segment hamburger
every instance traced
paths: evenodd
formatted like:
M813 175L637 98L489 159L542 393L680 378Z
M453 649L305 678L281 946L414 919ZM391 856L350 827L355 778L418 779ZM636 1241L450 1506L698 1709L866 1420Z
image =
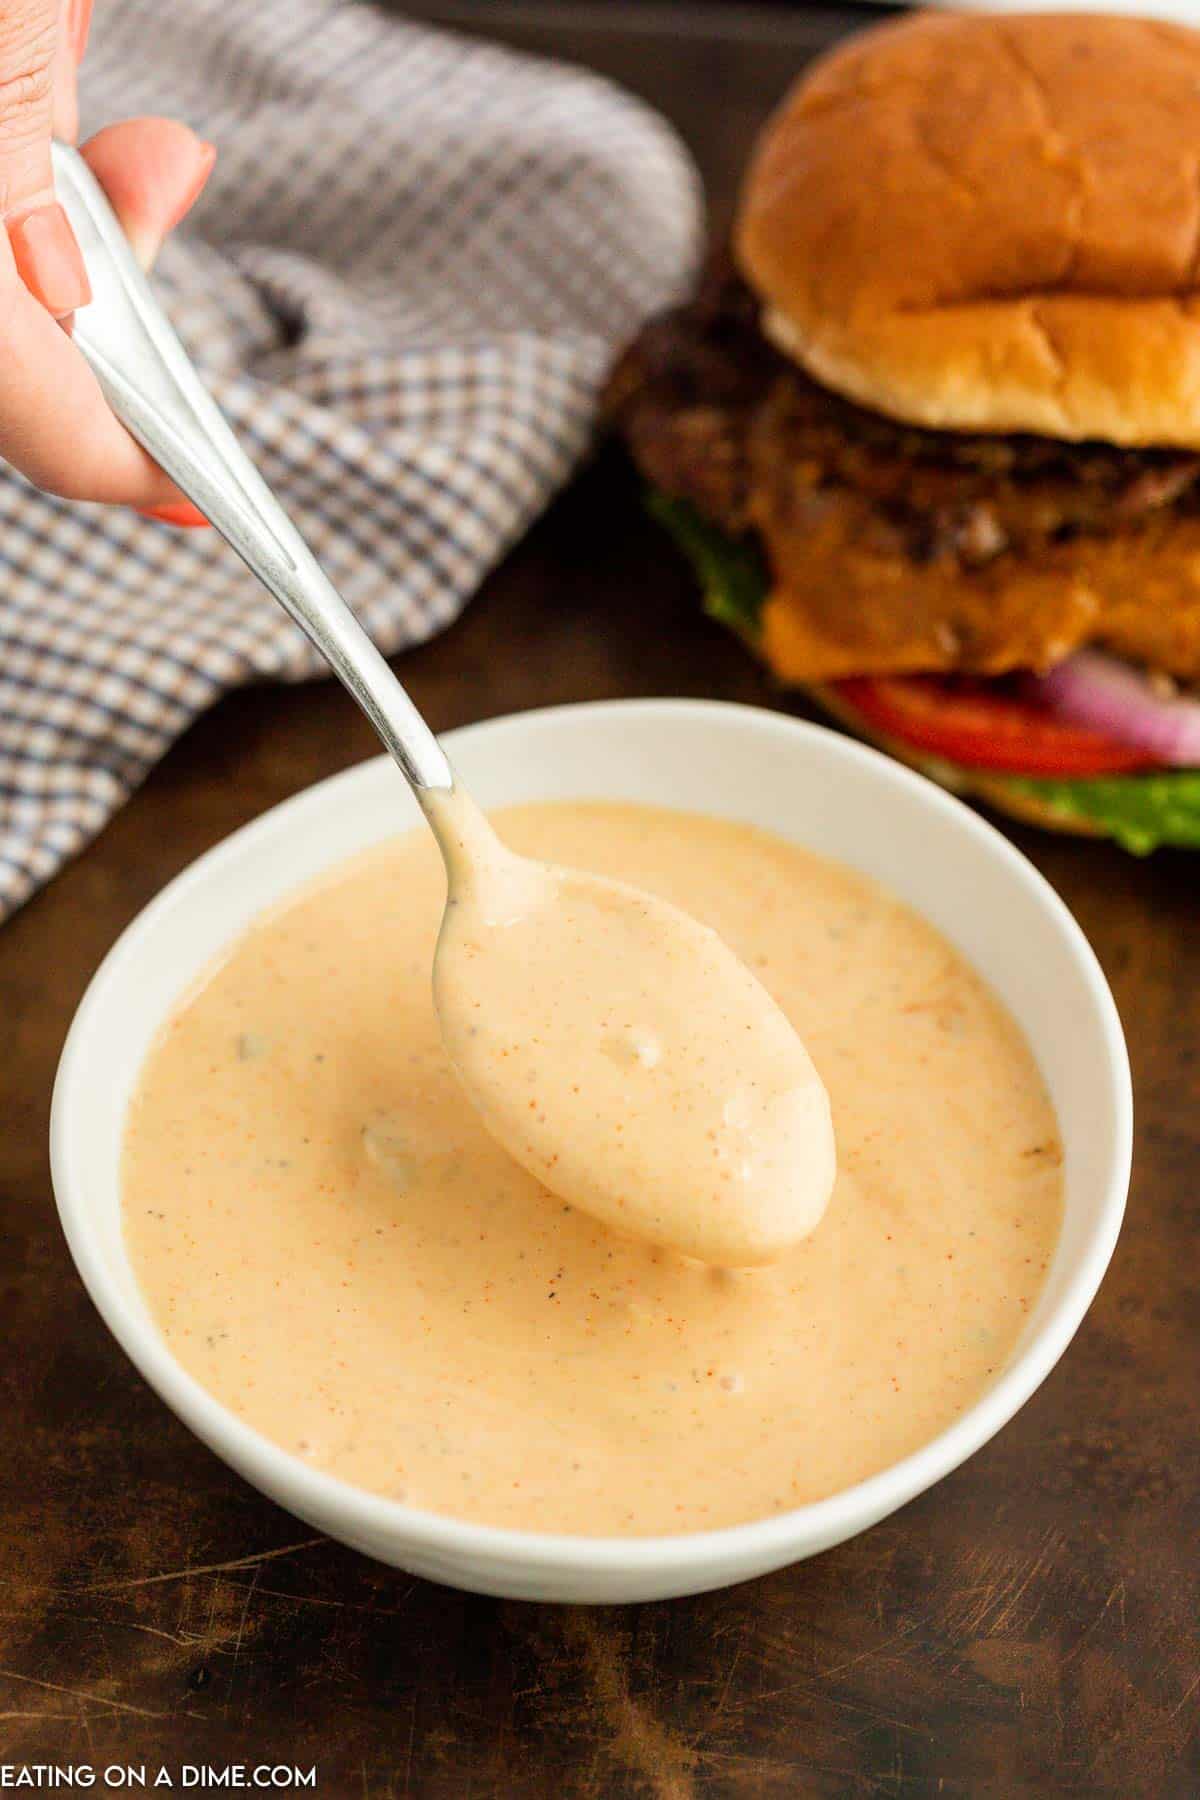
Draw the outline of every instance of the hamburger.
M1200 841L1200 31L1164 23L1098 15L924 15L874 27L810 65L766 126L744 181L730 245L713 257L693 298L647 324L611 372L605 406L649 486L651 507L697 566L710 611L737 629L784 682L804 686L838 718L949 785L1049 827L1109 835L1133 851Z

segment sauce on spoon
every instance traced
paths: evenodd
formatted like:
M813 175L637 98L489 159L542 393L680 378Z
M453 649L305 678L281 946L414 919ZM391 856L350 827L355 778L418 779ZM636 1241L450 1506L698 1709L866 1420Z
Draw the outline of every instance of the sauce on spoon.
M632 886L513 855L466 795L453 789L422 797L448 866L448 898L434 964L434 996L442 1037L453 1066L491 1135L548 1189L611 1226L708 1263L739 1267L772 1261L809 1234L825 1212L835 1177L835 1148L828 1095L796 1030L763 986L714 932L676 907Z

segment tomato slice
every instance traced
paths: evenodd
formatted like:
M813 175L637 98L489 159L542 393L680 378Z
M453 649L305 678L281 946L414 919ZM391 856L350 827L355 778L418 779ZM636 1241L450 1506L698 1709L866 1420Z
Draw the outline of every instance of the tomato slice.
M900 677L869 677L845 679L832 684L833 690L867 725L914 748L964 766L1032 776L1085 776L1118 773L1157 766L1146 751L1123 745L1090 728L1059 719L1042 706L996 681L916 675Z

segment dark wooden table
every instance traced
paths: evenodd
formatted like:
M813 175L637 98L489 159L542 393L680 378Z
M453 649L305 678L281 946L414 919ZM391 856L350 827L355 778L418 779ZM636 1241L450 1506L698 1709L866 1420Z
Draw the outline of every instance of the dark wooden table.
M0 1763L166 1764L279 1761L319 1765L319 1792L335 1796L997 1796L1197 1794L1197 1559L1200 972L1195 861L1168 855L1137 863L1106 847L1014 834L1080 917L1114 986L1131 1044L1139 1105L1135 1177L1127 1226L1103 1291L1064 1362L1002 1435L941 1486L860 1539L795 1569L710 1597L623 1609L560 1609L478 1599L409 1579L318 1538L243 1484L169 1416L107 1336L76 1278L55 1221L45 1150L51 1078L67 1022L93 968L117 932L168 877L229 830L302 786L375 751L369 732L339 690L326 685L245 692L221 705L180 744L97 845L0 933L0 1018L3 1022L0 1255L5 1352L0 1361ZM490 581L459 626L403 662L403 676L437 728L550 702L635 694L704 694L787 707L730 639L698 616L690 583L640 513L620 460L609 454L582 476ZM712 8L674 29L664 8L524 8L456 8L510 41L559 50L626 80L675 118L696 152L722 215L753 128L801 58L853 20L852 13L756 14L724 25Z

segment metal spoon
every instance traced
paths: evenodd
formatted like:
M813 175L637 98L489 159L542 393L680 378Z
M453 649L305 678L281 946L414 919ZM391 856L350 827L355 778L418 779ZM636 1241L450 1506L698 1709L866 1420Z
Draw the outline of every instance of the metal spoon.
M367 715L422 806L446 862L449 894L434 966L434 991L444 1040L457 1073L491 1133L546 1186L610 1224L715 1263L754 1263L775 1257L818 1223L833 1185L834 1155L828 1098L802 1044L769 995L715 935L667 903L629 887L522 859L506 849L460 786L430 729L241 448L160 308L99 185L77 151L54 146L56 190L80 244L93 299L74 315L74 337L118 418L219 531L312 641ZM608 1020L615 1006L638 1013L635 1039L614 1041Z

